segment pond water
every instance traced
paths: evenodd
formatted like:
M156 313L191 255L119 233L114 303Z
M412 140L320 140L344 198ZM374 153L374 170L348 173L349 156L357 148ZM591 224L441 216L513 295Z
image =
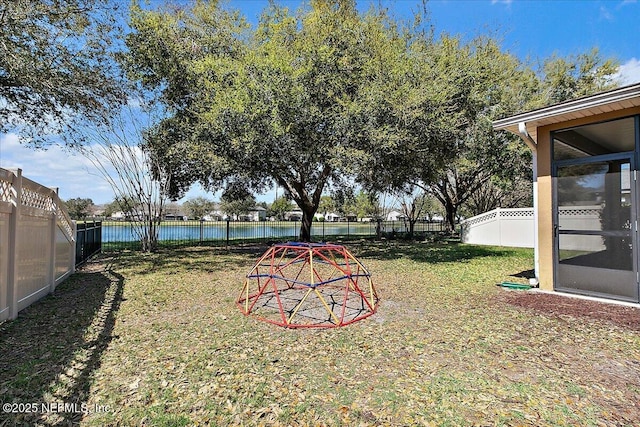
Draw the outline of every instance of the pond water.
M205 222L201 224L194 222L185 223L165 224L160 225L159 234L159 241L222 241L227 239L227 231L229 240L238 239L268 239L281 240L285 238L294 239L298 236L301 222L256 222L252 223L242 222L235 223L230 222L228 228L226 222ZM375 235L375 223L312 223L312 236L316 238L332 235ZM103 243L116 242L131 242L139 240L133 224L129 223L107 224L103 223L102 230L102 239Z

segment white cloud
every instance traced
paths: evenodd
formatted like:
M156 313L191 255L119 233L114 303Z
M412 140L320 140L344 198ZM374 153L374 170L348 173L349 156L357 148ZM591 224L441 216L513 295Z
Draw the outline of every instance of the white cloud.
M16 148L20 146L18 134L8 133L10 134L2 134L0 137L0 164L4 164L5 157L9 158L8 157L10 152ZM6 167L11 168L15 166L7 165Z
M44 186L52 188L59 187L59 194L62 199L67 199L80 197L85 198L90 198L96 203L106 203L113 200L113 192L88 159L82 156L73 154L57 146L53 146L46 150L35 150L20 144L16 134L11 133L7 134L0 134L0 167L7 169L21 168L23 176Z
M110 203L114 198L114 193L104 178L89 159L79 154L75 154L56 146L52 146L45 150L35 150L19 143L18 134L8 133L10 134L0 134L0 167L7 169L22 169L23 176L44 186L52 188L59 187L59 195L64 200L75 198L90 198L97 204ZM181 201L200 196L212 199L219 200L222 191L212 194L204 190L199 184L195 184ZM262 195L255 195L258 201L272 202L275 198L274 189ZM103 163L108 166L108 160Z
M622 85L628 85L636 83L640 83L640 59L632 58L625 63L620 65L618 72L614 76L620 83Z
M614 20L614 16L613 15L606 7L602 6L600 8L600 18L607 21L612 21Z

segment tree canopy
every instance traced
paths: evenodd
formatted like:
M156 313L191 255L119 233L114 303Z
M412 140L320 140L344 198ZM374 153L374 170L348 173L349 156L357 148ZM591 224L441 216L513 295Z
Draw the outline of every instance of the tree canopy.
M506 207L531 200L531 186L523 187L523 181L531 182L531 153L519 139L505 132L494 132L491 123L495 119L533 108L544 106L612 88L616 84L610 76L617 70L613 60L603 60L596 49L576 57L559 58L555 56L546 60L540 74L536 74L534 70L511 55L501 51L495 40L483 36L466 45L459 45L455 39L448 43L446 37L441 40L443 56L450 59L449 68L457 70L469 93L466 107L463 103L464 119L464 132L459 133L451 143L454 148L454 155L433 181L422 180L428 190L443 204L449 229L454 229L460 207L466 205L471 214L477 214L499 206ZM453 41L453 49L446 48Z
M183 204L184 208L189 212L189 218L201 219L210 213L215 209L216 205L213 201L203 197L196 197L188 200Z
M448 131L451 118L451 96L434 87L423 93L427 86L416 74L423 73L411 60L428 43L412 34L410 38L379 9L360 14L351 0L316 0L308 9L294 14L273 4L254 31L248 30L238 15L218 8L215 3L197 3L194 7L177 11L147 11L135 7L131 25L135 31L127 40L131 54L127 65L130 76L158 93L174 113L149 133L149 145L171 163L175 196L196 180L210 186L239 182L255 192L275 183L282 187L303 212L300 238L308 241L313 216L328 185L339 186L352 177L373 187L389 162L403 158L413 150L421 149L432 155L419 166L425 171L443 160L444 139L434 137Z
M221 196L220 205L220 209L226 214L234 219L240 219L241 215L247 214L250 211L256 207L256 200L252 193L244 186L238 183L231 183L225 190Z
M35 145L43 145L48 134L59 134L75 120L87 120L103 121L110 115L112 107L127 102L121 82L117 78L117 72L113 55L117 49L117 40L121 31L117 23L116 14L120 3L94 0L42 0L38 1L17 0L0 2L0 55L3 59L0 65L0 133L18 129L23 139Z
M90 215L90 210L94 205L93 201L89 198L74 198L64 201L65 206L66 206L71 219L77 220L82 219Z
M612 78L619 68L616 60L603 58L597 48L593 48L589 52L563 57L554 55L544 60L541 69L541 81L538 96L533 98L534 106L539 107L554 104L614 88L619 84Z
M293 12L272 3L254 29L236 12L222 8L217 2L196 1L193 5L151 10L132 4L130 25L133 31L125 40L130 52L122 61L129 77L153 93L166 108L167 116L146 134L145 148L152 151L171 178L170 194L178 198L197 180L210 189L226 187L230 196L240 189L255 193L277 184L304 213L299 238L309 241L311 221L328 189L344 189L355 183L368 193L387 191L411 193L417 186L435 196L445 208L447 220L453 230L458 209L481 191L487 198L472 200L477 207L488 205L503 190L516 187L529 173L530 152L513 136L493 131L491 123L496 118L607 88L616 63L601 60L596 50L576 57L547 59L539 73L502 49L495 39L487 35L467 42L444 33L436 38L418 18L414 24L397 22L375 7L364 13L358 12L354 0L312 0L307 8Z
M292 210L291 202L285 197L281 196L276 199L269 207L267 213L268 216L272 216L281 221L285 219L285 214Z
M411 62L420 71L411 76L414 85L421 88L418 92L422 102L434 105L412 123L417 132L424 128L425 138L440 141L440 144L420 144L395 151L396 157L387 155L382 174L375 171L374 181L378 188L389 189L398 194L416 194L416 187L432 194L445 208L447 220L452 231L456 220L457 209L484 183L497 174L515 173L515 169L503 168L513 159L526 154L526 148L519 145L513 136L492 131L491 120L506 113L510 113L525 105L535 87L535 75L512 54L502 52L497 41L490 37L480 37L464 43L459 37L443 34L436 40L422 40L415 44ZM412 203L412 211L420 212ZM443 151L434 153L434 149Z

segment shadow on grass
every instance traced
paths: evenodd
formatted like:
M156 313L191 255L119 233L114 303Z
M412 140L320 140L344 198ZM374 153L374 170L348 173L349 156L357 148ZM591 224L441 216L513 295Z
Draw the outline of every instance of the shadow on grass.
M118 253L111 252L102 255L102 259L113 258L113 268L131 270L137 274L162 273L172 275L188 271L202 273L216 273L243 268L249 270L271 245L278 242L269 241L238 244L228 246L176 246L168 248L161 248L155 253L143 253L136 251L122 251ZM368 238L333 240L329 243L343 244L358 257L382 260L394 260L404 258L423 263L437 263L462 262L476 258L513 256L513 249L495 247L468 245L452 241L432 242L401 241L397 240L385 241L378 241Z
M0 412L0 425L73 425L79 423L85 411L93 409L86 406L93 373L100 365L101 357L111 341L115 319L121 303L124 283L123 277L110 271L80 271L58 286L55 292L20 312L17 319L0 325L0 395L4 404L13 404L16 413ZM19 404L36 404L36 406L27 408Z
M186 270L204 272L216 272L231 268L246 266L256 261L259 256L266 251L269 245L263 244L244 245L232 246L228 249L224 247L200 246L190 246L166 248L162 248L153 253L146 253L126 251L117 254L111 253L104 256L114 256L114 268L121 269L133 268L140 274L165 271L169 274L176 273Z
M417 262L434 263L459 262L481 257L499 257L512 255L511 251L496 247L480 246L469 245L449 242L441 243L401 242L396 241L388 242L377 242L363 241L353 245L353 249L359 257L381 260L392 260L402 258L410 259Z
M512 274L511 277L515 277L519 278L530 279L535 278L535 270L533 269L528 269L530 270L526 270L516 273Z
M253 265L273 242L229 246L229 248L214 246L192 246L164 248L153 254L142 254L138 252L120 252L115 263L118 268L133 268L144 274L161 270L175 273L186 270L208 272L217 272L226 269ZM481 257L499 257L512 255L512 251L497 247L467 245L451 242L430 243L402 241L376 241L368 239L341 241L336 239L330 243L343 244L358 257L382 260L391 260L406 258L417 262L432 263L458 262Z

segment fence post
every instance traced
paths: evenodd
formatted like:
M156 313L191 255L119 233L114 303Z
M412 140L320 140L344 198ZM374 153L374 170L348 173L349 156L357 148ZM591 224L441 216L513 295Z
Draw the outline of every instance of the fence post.
M503 237L502 234L502 222L503 220L501 216L500 207L496 208L496 216L498 227L498 246L502 246Z
M97 227L95 232L96 234L96 241L100 252L102 252L102 221L98 221L100 222L97 222Z
M227 251L229 248L230 230L230 221L231 220L227 219L226 224L226 241Z
M49 286L49 293L53 293L55 290L55 277L56 255L56 243L57 211L57 204L59 201L56 196L58 192L57 188L51 190L51 202L49 209L51 210L49 223L50 227L49 235L50 235L48 252L49 254L49 269L48 274Z
M92 221L91 232L89 233L90 239L90 253L93 257L96 251L96 236L95 232L96 228L96 224L95 217Z
M200 242L201 246L203 242L203 229L204 219L202 218L200 218L200 237Z
M17 169L14 173L13 186L15 193L13 203L13 211L10 216L9 225L9 248L8 261L7 284L7 301L9 308L9 320L17 319L18 311L18 291L16 273L18 266L19 239L17 238L18 232L19 218L21 214L22 180L22 169Z
M72 221L71 224L72 228L73 244L70 248L71 254L70 253L69 267L71 274L75 273L76 269L76 263L77 243L78 245L77 238L77 225L76 221Z
M83 262L85 258L87 237L87 224L83 222L82 227L82 231L80 234L80 238L76 231L76 262ZM78 226L78 222L74 220L74 225L77 231ZM79 261L77 260L79 255ZM79 244L79 249L78 247Z

